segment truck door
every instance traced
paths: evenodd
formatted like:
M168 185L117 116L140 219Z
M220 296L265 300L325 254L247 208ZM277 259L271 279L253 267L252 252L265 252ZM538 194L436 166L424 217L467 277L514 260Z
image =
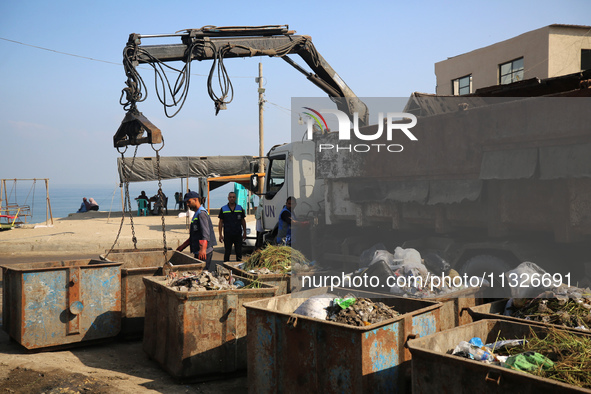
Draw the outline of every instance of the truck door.
M288 196L288 189L285 175L286 173L286 155L283 154L269 157L269 161L266 179L264 202L264 210L262 218L265 231L272 231L277 222L280 213Z

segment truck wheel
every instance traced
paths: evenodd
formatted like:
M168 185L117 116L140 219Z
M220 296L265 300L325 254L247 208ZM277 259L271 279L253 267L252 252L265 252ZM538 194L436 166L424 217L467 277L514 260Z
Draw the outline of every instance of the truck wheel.
M490 288L483 288L483 297L490 298L504 298L511 297L510 290L511 289L502 287L502 281L500 275L512 268L505 260L496 256L488 255L477 255L468 259L461 267L460 272L463 277L465 273L468 278L472 276L476 276L480 278L484 277L486 281L491 282L491 273L492 275L492 282Z

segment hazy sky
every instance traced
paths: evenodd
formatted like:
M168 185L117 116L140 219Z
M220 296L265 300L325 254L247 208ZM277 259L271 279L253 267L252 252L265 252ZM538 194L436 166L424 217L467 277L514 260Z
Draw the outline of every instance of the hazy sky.
M311 36L316 48L359 97L407 97L414 91L435 93L434 63L554 23L590 25L591 0L475 1L306 1L289 2L199 1L109 1L93 2L67 1L0 1L0 90L2 94L0 109L1 178L49 178L52 185L77 184L114 184L117 180L116 159L120 154L113 148L112 139L125 114L118 101L126 78L121 63L123 49L130 33L159 34L208 25L233 26L287 24L299 34ZM214 106L207 93L206 78L211 62L193 62L190 92L185 106L175 118L167 118L155 94L151 69L142 65L141 73L148 85L148 100L138 105L141 112L162 130L166 143L160 154L167 156L258 155L258 86L253 79L258 73L258 63L262 61L265 80L265 152L274 145L290 141L290 97L325 97L324 93L281 59L268 58L230 59L225 62L236 94L226 110L215 116ZM151 146L143 145L138 149L138 156L155 156ZM179 38L169 38L166 43L181 43ZM305 66L298 56L291 58ZM144 39L143 44L158 43Z

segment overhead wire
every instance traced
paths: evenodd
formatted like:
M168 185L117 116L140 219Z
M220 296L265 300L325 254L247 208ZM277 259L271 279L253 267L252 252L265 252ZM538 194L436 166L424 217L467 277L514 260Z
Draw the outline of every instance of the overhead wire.
M208 93L210 97L216 104L216 114L223 105L230 103L233 99L234 92L231 78L254 78L254 76L234 76L230 77L224 64L223 60L226 53L234 48L239 48L253 52L257 52L252 48L239 45L226 45L218 49L213 42L209 41L210 46L214 53L213 63L208 74L191 73L191 62L189 57L192 52L193 47L187 53L187 58L182 69L178 69L158 60L148 52L139 47L130 52L130 46L125 47L123 53L123 63L128 79L128 86L121 91L120 103L127 111L131 104L146 101L148 94L146 83L133 63L135 58L139 53L151 60L147 64L155 71L154 84L157 96L165 111L167 117L172 118L180 111L186 100L191 76L207 76ZM281 57L285 56L297 45L303 45L307 46L313 62L318 65L318 56L312 42L301 36L299 39L273 49L274 56ZM51 49L1 37L0 40L68 56L120 66L122 64L113 62ZM179 74L172 87L164 67ZM216 77L219 93L215 91L213 82ZM178 106L177 110L171 114L168 109ZM291 112L290 110L270 102L271 104ZM125 95L127 102L122 102Z
M33 45L10 39L0 37L0 39L5 41L46 51L53 52L58 54L80 58L87 60L93 61L100 62L113 65L120 67L122 63L109 61L70 53L56 50L44 47ZM244 78L248 79L255 78L255 76L241 76L233 75L232 78ZM205 74L193 73L193 76L207 77L209 75ZM138 67L141 69L147 70L147 68Z

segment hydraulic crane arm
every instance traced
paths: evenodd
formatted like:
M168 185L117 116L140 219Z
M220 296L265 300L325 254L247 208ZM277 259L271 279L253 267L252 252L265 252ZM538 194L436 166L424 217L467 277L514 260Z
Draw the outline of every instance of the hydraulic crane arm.
M207 26L200 29L190 29L167 35L147 35L131 34L124 50L124 66L128 77L127 86L123 91L127 100L123 105L128 112L114 139L115 146L135 145L144 142L159 143L160 131L138 112L135 104L146 99L141 93L142 80L136 70L137 65L147 63L151 64L181 61L188 65L194 60L214 60L210 74L210 80L217 62L218 72L223 59L261 56L280 57L306 76L309 80L330 96L336 104L338 109L348 114L352 120L354 113L358 113L360 126L368 124L368 114L367 107L353 92L321 55L316 50L309 36L294 35L287 25L276 26L246 27L217 27ZM149 45L141 45L141 40L156 37L181 37L181 44ZM218 97L210 92L210 96L214 99L217 111L225 108L225 104L229 102L225 93ZM307 71L287 56L291 54L298 54L313 72ZM145 129L148 133L148 138L140 138ZM175 85L176 92L183 89Z

